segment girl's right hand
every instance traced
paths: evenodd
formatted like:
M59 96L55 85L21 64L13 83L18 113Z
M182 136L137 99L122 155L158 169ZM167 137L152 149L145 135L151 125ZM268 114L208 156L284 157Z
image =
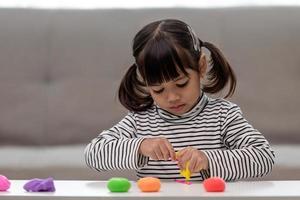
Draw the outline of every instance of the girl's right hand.
M170 160L170 159L174 161L176 160L176 157L175 152L172 145L171 144L166 138L160 137L156 137L158 138L147 138L143 140L141 144L139 149L139 153L145 156L147 156L154 160Z

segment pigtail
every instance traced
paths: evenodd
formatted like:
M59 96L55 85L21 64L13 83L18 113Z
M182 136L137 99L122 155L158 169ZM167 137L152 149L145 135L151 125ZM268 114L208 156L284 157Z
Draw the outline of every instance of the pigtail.
M119 87L119 92L118 92L120 103L126 108L131 111L143 111L151 107L153 103L153 99L151 98L150 94L147 93L145 89L145 84L140 80L139 79L137 73L137 68L136 64L133 64L128 70L122 80Z
M230 82L229 89L228 93L226 94L225 98L232 96L235 90L236 86L236 77L230 65L220 50L214 45L208 42L204 42L200 41L201 46L205 47L209 50L211 54L211 58L210 63L209 63L212 67L208 73L207 74L208 83L204 86L203 91L209 93L216 93L220 91Z

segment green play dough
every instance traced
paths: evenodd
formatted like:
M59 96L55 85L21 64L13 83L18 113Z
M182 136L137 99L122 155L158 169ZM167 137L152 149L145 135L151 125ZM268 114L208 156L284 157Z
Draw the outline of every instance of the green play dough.
M131 185L131 184L128 179L125 178L115 177L110 179L109 180L107 184L108 189L112 192L126 192L130 189Z

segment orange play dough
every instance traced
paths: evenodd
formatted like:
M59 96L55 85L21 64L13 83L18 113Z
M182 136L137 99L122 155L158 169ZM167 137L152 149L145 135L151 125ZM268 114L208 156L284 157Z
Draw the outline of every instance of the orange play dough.
M142 192L158 192L160 190L161 184L159 179L158 178L150 177L144 177L146 178L142 178L138 180L137 184L139 188Z

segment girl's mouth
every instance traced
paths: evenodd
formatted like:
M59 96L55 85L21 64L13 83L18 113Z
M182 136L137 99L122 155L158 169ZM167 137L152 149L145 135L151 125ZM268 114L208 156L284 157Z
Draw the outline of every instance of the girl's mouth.
M178 105L170 107L171 110L178 111L182 109L185 105L186 104L182 104Z

